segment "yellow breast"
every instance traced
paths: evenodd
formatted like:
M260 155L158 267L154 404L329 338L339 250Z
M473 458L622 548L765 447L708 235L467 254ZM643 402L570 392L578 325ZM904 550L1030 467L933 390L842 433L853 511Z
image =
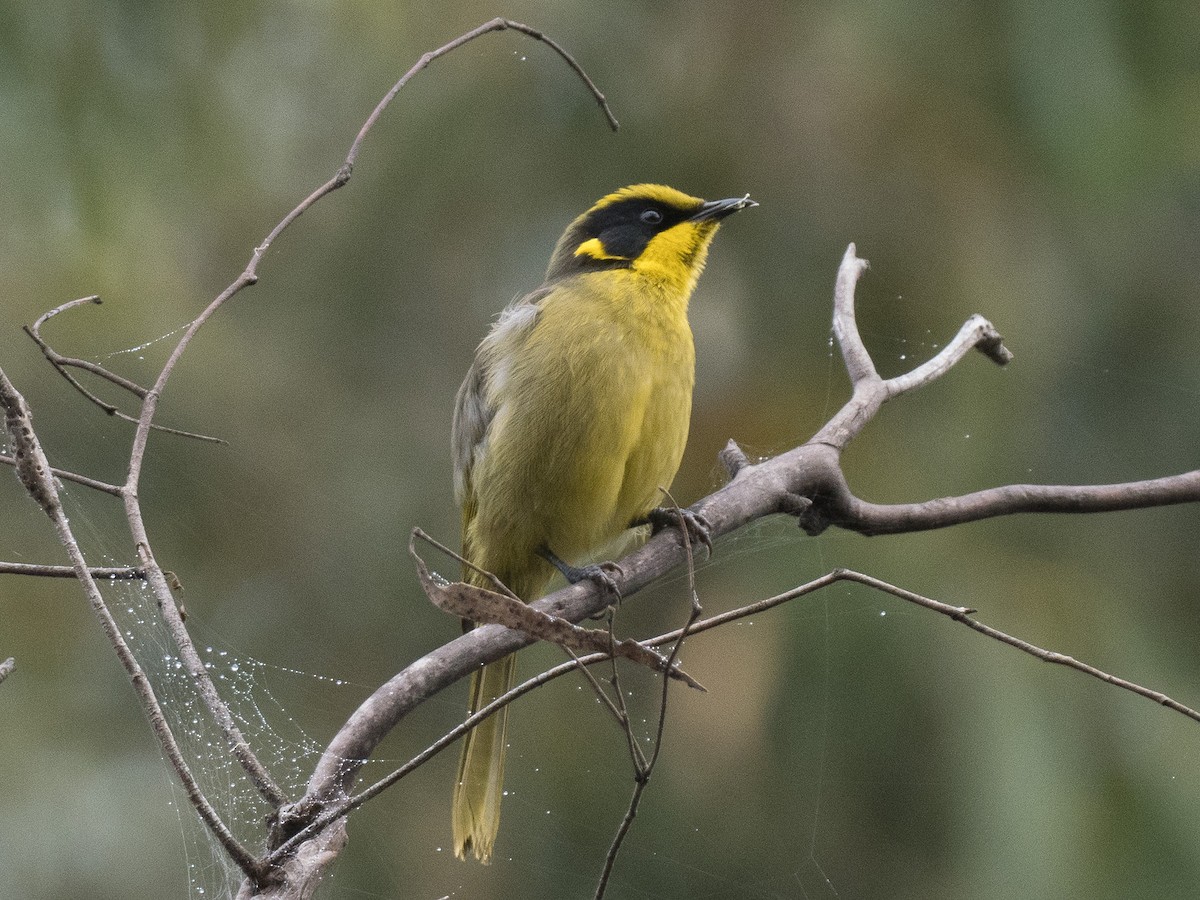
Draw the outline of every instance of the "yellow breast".
M610 540L659 503L658 488L670 485L686 444L694 376L694 349L683 303L666 303L657 286L648 288L631 272L584 275L557 289L541 302L536 321L489 398L497 413L489 431L488 446L472 479L477 486L475 522L482 544L530 555L540 546L548 546L565 559L572 560Z

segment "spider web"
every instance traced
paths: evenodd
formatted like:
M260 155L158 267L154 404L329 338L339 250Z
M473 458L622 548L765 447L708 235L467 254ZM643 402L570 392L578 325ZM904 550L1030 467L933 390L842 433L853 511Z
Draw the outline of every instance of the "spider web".
M150 681L168 723L200 789L240 843L256 855L264 848L267 816L272 811L231 753L228 743L206 707L157 610L154 595L144 580L112 578L100 579L101 591L122 635ZM299 797L324 747L276 695L282 685L290 695L299 692L314 704L351 708L362 687L337 678L272 664L240 651L192 614L186 620L204 666L245 739L287 797ZM173 769L163 758L162 771L178 820L187 874L187 895L196 898L231 898L237 895L243 875L200 821ZM108 534L116 533L94 522L95 500L85 489L59 483L64 506L90 565L116 568L129 565L131 560L113 552Z
M201 788L236 837L255 853L262 849L269 808L234 760L186 672L145 583L112 579L102 586L106 601L155 689L172 728ZM279 699L296 691L309 694L318 702L350 711L364 688L340 678L269 663L243 652L202 618L197 610L187 620L204 663L247 741L288 795L299 796L328 736L308 733L293 701ZM839 897L838 878L831 871L821 839L825 831L825 757L838 749L837 738L829 734L830 686L843 676L831 667L831 639L845 623L862 620L868 609L844 611L839 602L823 598L811 604L803 620L824 642L816 681L808 686L824 712L815 722L815 763L804 776L804 791L812 799L797 827L796 852L791 865L760 875L754 884L739 883L745 896ZM172 770L164 763L161 770L179 823L188 897L234 897L243 878L198 820ZM63 486L64 503L91 565L122 566L131 562L110 535L122 533L94 512L98 504L112 502L70 484ZM795 550L802 540L790 520L761 523L722 541L716 560L699 564L706 576L750 554ZM653 857L653 863L681 873L696 868L718 896L729 875L696 867L697 853L686 853L641 831L625 853L632 859ZM505 801L522 815L510 814L504 827L518 832L522 841L544 840L544 833L520 822L558 813L522 790ZM855 537L830 535L802 544L813 556L804 561L804 570L815 575L828 569L826 553ZM521 768L527 782L545 762L544 754L522 751L519 737L509 761L519 782ZM895 340L894 364L901 365L938 349L934 342ZM827 414L845 393L835 349L830 349ZM601 776L619 786L625 774L619 761ZM721 839L698 828L693 839L699 848ZM687 577L680 573L661 582L665 591L681 588ZM498 859L496 866L528 864L518 858ZM876 604L876 615L889 615ZM462 888L454 896L470 895Z

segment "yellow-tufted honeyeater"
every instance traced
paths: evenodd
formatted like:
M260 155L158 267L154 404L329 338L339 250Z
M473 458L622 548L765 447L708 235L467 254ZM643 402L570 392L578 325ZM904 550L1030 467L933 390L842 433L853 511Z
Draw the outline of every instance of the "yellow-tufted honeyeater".
M552 561L569 577L597 573L568 566L648 517L676 473L688 436L695 356L686 308L722 218L756 204L747 197L707 202L662 185L631 185L606 196L570 224L556 245L542 286L507 306L477 349L475 359L457 395L452 438L456 497L461 505L463 557L495 575L526 603L539 597L553 574ZM506 708L467 734L454 791L452 820L455 854L489 861L498 829L505 750ZM515 659L511 656L480 669L472 678L469 704L473 712L512 687ZM491 585L469 568L463 578L484 588Z

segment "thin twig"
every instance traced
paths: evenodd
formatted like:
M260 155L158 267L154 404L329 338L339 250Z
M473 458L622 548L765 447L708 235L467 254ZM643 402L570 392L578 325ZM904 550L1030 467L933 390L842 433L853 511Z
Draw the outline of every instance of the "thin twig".
M992 324L980 315L976 314L968 318L959 331L934 357L908 372L885 381L889 396L893 397L930 383L946 374L952 367L972 350L978 350L999 365L1006 365L1013 360L1013 355L1003 343L1002 337Z
M942 603L893 585L871 576L845 569L837 569L832 573L837 579L857 582L942 614L986 636L1015 648L1042 661L1070 668L1153 701L1200 723L1200 713L1162 693L1113 675L1061 653L1045 649L985 624L973 618L974 610Z
M57 578L77 578L76 569L72 566L32 564L9 562L0 562L0 576L5 574ZM135 567L89 567L88 572L93 578L112 580L135 580L144 578L146 573Z
M276 809L289 799L254 752L238 726L228 706L217 690L210 673L197 651L184 622L185 614L173 596L172 586L178 584L177 576L167 574L156 561L150 548L140 516L131 517L127 510L138 505L136 495L125 494L127 518L135 538L142 571L157 601L159 612L175 644L181 662L222 734L231 753L265 801Z
M655 647L674 642L685 636L695 636L730 623L759 614L807 595L840 581L855 581L940 613L973 629L1045 661L1069 667L1152 700L1200 723L1200 714L1163 694L1116 677L1066 656L1042 649L970 618L974 611L968 608L951 606L848 569L835 570L780 594L709 617L642 641L643 646ZM299 845L383 792L452 744L489 716L524 695L579 668L608 662L609 654L594 653L562 663L527 680L479 710L398 769L356 794L330 806L272 852L264 861L268 865L276 865Z
M658 720L652 749L648 760L637 744L626 712L618 719L625 727L635 773L635 783L629 804L607 853L594 896L595 900L602 900L619 852L637 814L642 797L662 751L669 696L669 681L663 678ZM659 487L678 516L686 555L690 612L689 617L674 643L668 657L670 667L675 667L684 641L703 611L695 585L695 571L691 533L685 522L684 514L667 488Z
M121 496L123 488L119 486L111 484L51 466L50 472L57 478L74 482L93 489L115 496ZM16 466L17 462L15 457L0 453L0 464L12 466Z
M627 747L635 772L635 781L645 769L646 759L634 733L622 683L616 657L611 651L615 644L614 636L616 607L610 606L607 612L607 631L609 647L609 679L618 715L618 721L622 728Z
M691 628L703 613L695 581L695 566L691 535L688 529L681 525L686 555L686 566L690 608L690 614L668 656L668 665L673 668L677 663L684 642ZM657 730L652 754L648 767L652 769L658 758L662 747L666 720L669 691L669 684L664 680L662 691ZM683 514L674 498L666 488L662 488L663 493L671 503L680 519L681 524L684 521Z
M581 657L576 654L569 648L564 648L565 652L572 658L578 671L584 676L595 693L612 715L619 726L625 727L627 720L600 683L592 673Z
M40 331L42 325L50 318L64 311L86 304L101 304L101 299L97 294L64 303L40 316L33 325L22 328L38 346L53 368L67 380L80 394L108 414L133 424L137 423L138 419L123 412L116 406L105 401L87 388L68 371L68 366L87 371L125 390L140 399L144 399L147 392L146 388L91 361L62 355L48 344L42 337ZM223 439L157 424L152 426L155 430L212 443L225 443Z
M1143 697L1200 723L1200 713L1163 693L1116 676L1067 655L1045 649L974 619L975 610L944 603L904 589L868 575L851 570L839 568L811 581L783 593L696 622L687 633L693 636L744 618L759 614L840 581L856 582L941 614L973 630L1045 662L1070 668ZM647 646L660 646L677 639L685 632L682 628L642 641ZM597 661L583 656L580 661L585 665Z
M149 680L124 638L101 593L63 511L61 502L23 396L0 369L0 405L6 412L6 426L18 460L17 471L30 494L52 521L60 542L70 557L76 574L105 634L126 671L148 717L162 749L183 785L193 807L217 840L248 878L259 881L263 870L253 855L239 843L205 796L186 761Z
M576 670L579 664L586 666L605 662L611 657L603 653L594 653L557 665L521 683L481 708L405 764L361 791L329 807L278 847L265 860L266 865L275 865L303 842L392 786L473 729L481 722L517 699L551 681Z
M356 161L366 136L401 89L416 75L435 61L469 42L489 33L511 29L522 33L546 45L559 55L585 85L599 105L613 131L618 130L619 125L605 97L576 60L561 46L543 33L527 25L503 18L497 17L463 34L435 50L426 52L418 61L392 88L380 102L361 128L352 145L344 163L347 178Z
M497 592L511 599L520 601L519 597L493 573L477 565L451 548L435 539L418 527L414 527L410 535L409 552L416 558L412 541L418 539L426 543L464 567L469 569L487 580L495 587Z
M409 552L414 561L420 583L427 597L438 607L462 619L479 625L496 624L525 633L537 639L579 652L606 651L683 681L693 688L704 690L702 685L681 669L669 666L663 657L632 640L613 642L610 634L577 626L561 618L544 613L526 604L505 588L506 593L500 593L462 582L448 582L435 578L425 562L416 551L415 543L417 539L432 541L421 529L415 528L410 536ZM487 573L492 580L499 584L494 575Z
M59 371L82 393L110 413L115 412L115 408L104 403L81 387L63 367L69 366L90 372L129 392L139 399L143 399L147 392L146 388L91 361L64 356L52 348L41 336L41 327L49 319L67 310L88 304L100 305L102 301L99 295L92 295L63 303L43 314L30 326L24 326L24 330L39 347L53 367Z
M242 736L199 656L175 604L167 601L169 588L149 549L150 545L137 493L149 436L162 394L181 357L197 333L224 304L244 288L258 282L258 265L273 242L300 216L326 195L348 183L358 154L366 136L400 89L413 77L436 59L486 33L511 28L545 43L561 56L584 81L614 126L615 122L603 96L570 55L557 44L529 26L503 19L495 19L425 55L400 79L380 102L359 131L344 161L333 177L307 196L275 226L254 250L244 271L189 324L170 354L151 389L145 394L132 445L124 493L126 515L136 546L144 548L143 563L167 625L185 667L238 759L262 794L277 807L285 800L284 796Z

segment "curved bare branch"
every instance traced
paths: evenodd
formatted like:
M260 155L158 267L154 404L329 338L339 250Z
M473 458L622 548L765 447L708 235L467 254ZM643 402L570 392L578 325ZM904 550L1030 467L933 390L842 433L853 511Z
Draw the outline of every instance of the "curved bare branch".
M1042 485L1016 484L987 489L961 496L940 498L921 503L878 505L848 495L835 511L828 511L828 523L866 535L894 534L942 528L989 518L1024 513L1092 513L1166 506L1200 501L1200 469L1188 473L1135 482L1099 485Z
M729 483L691 508L709 522L715 538L771 514L795 514L804 528L814 534L831 525L866 533L924 530L992 516L1024 512L1090 512L1200 500L1200 472L1120 485L1064 487L1008 486L967 496L892 507L864 503L853 496L840 467L840 453L874 417L883 403L944 376L974 348L1001 365L1013 359L997 331L986 319L973 315L937 355L905 374L886 381L879 376L859 335L853 313L855 287L866 267L851 244L842 260L835 292L834 328L854 390L850 399L811 440L798 447L760 463L751 463L732 441L721 454L731 477ZM370 756L380 740L409 712L429 697L478 668L532 642L532 638L496 625L482 626L423 656L392 678L362 703L331 742L311 778L303 806L314 815L346 794L363 761ZM686 560L679 532L670 528L621 560L617 587L626 599ZM608 599L588 582L560 589L532 605L540 611L576 622L603 609ZM1031 653L1031 646L970 620L968 610L946 607L970 626ZM805 588L810 591L830 580L870 578L838 571ZM721 616L695 625L694 632L721 624ZM1070 659L1047 651L1042 658L1061 664Z

